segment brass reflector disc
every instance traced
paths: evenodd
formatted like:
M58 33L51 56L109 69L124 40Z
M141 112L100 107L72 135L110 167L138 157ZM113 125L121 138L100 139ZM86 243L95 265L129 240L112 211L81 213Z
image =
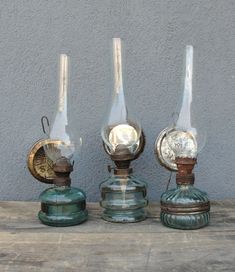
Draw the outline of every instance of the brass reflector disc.
M55 176L55 174L52 169L53 164L52 162L46 155L43 148L44 144L49 144L54 145L59 141L47 139L42 139L35 143L31 148L28 154L27 161L28 168L30 172L34 177L35 178L41 182L49 184L52 184Z
M169 128L165 128L165 129L161 131L156 140L155 145L155 149L154 147L155 153L161 165L168 169L169 170L173 171L177 171L177 166L175 162L175 155L171 148L170 148L168 143L166 140L166 135L171 132Z

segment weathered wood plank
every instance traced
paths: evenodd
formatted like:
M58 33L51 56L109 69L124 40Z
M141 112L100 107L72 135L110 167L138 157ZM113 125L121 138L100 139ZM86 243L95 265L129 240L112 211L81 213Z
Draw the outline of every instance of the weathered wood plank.
M135 271L159 272L172 271L202 271L235 271L235 262L234 258L235 246L235 220L234 201L215 202L212 207L212 217L210 227L193 231L185 231L175 230L163 227L159 220L159 207L152 205L149 209L150 218L145 221L134 224L114 224L106 222L100 219L100 209L97 204L87 204L91 214L89 220L84 224L75 227L59 228L48 227L39 223L36 216L39 207L39 203L15 202L0 202L0 271L25 272L41 271L45 272L60 271L98 272Z

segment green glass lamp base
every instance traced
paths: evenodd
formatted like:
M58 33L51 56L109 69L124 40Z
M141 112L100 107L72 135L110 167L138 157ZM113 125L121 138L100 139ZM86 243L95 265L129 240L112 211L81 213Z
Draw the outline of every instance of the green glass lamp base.
M190 230L202 228L208 225L209 224L210 214L209 212L197 214L179 215L170 214L162 212L161 213L161 222L166 226L172 228L186 230Z
M112 222L129 223L137 222L146 219L146 213L144 209L148 204L148 201L146 197L147 189L147 184L130 174L125 176L116 175L112 175L106 180L100 184L100 187L102 199L100 202L100 204L104 209L102 216L104 220Z
M73 187L65 186L57 187L50 188L41 193L40 197L41 203L41 209L38 214L39 219L42 223L50 226L61 227L71 226L79 224L87 220L88 214L86 207L86 197L83 191L79 189Z
M161 213L160 217L163 224L164 225L171 228L187 230L198 229L206 226L209 224L210 216L210 205L209 200L206 193L203 192L196 188L191 185L181 185L175 189L169 190L162 194L161 201Z
M48 215L45 213L41 211L39 211L38 216L41 222L46 225L58 227L63 227L77 225L82 223L87 220L88 214L88 212L86 211L79 212L75 214L72 214L69 216Z

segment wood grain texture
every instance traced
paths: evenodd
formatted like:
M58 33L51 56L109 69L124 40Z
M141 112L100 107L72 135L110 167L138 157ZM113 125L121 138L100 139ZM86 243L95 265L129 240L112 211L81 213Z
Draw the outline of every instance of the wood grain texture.
M143 271L147 272L184 271L190 272L221 271L235 271L235 214L234 209L235 199L221 202L212 202L211 222L209 226L199 230L189 231L175 230L162 226L159 219L159 206L151 205L148 209L149 219L139 223L125 224L109 223L100 219L101 210L97 204L92 203L88 204L89 214L89 220L82 225L64 228L49 227L41 224L36 217L39 207L39 203L25 202L0 202L0 271L9 271L16 272L20 271L31 272L37 271L50 272L54 271L63 272L71 271L90 272Z

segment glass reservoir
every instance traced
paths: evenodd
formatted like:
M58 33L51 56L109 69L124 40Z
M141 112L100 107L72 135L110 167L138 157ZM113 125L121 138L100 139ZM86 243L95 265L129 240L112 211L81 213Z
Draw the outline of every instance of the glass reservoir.
M174 155L174 163L176 164L177 168L176 178L177 188L169 190L162 194L161 199L161 220L163 224L169 227L181 229L197 229L205 226L209 223L210 213L209 215L210 203L207 194L193 186L194 182L194 175L192 172L197 160L198 153L201 151L205 144L206 138L205 127L201 124L203 123L197 108L197 99L201 98L192 92L193 64L193 47L189 45L186 48L186 65L184 89L181 104L178 112L174 113L173 118L174 116L173 124L166 129L165 143Z
M41 209L39 212L38 217L44 224L54 226L69 226L81 223L87 219L88 214L86 208L86 198L85 193L80 189L69 186L71 183L70 174L73 170L73 159L75 148L79 147L81 143L80 139L76 145L74 139L72 139L69 125L67 107L68 81L68 56L64 54L60 54L60 74L59 95L59 99L55 119L50 128L48 139L43 147L46 155L52 162L52 167L56 177L53 179L54 186L45 190L40 196L41 204ZM52 145L50 140L54 140Z
M144 136L140 124L134 117L130 117L130 113L127 109L123 87L122 74L121 39L117 38L113 38L113 45L114 79L114 90L113 90L111 106L102 127L101 132L105 151L115 163L114 170L109 166L110 177L100 184L101 198L100 204L104 209L102 216L103 219L113 222L135 222L143 220L147 217L144 208L149 203L146 197L147 191L147 184L136 177L132 173L132 168L129 167L132 160L137 158L143 150L144 146Z

